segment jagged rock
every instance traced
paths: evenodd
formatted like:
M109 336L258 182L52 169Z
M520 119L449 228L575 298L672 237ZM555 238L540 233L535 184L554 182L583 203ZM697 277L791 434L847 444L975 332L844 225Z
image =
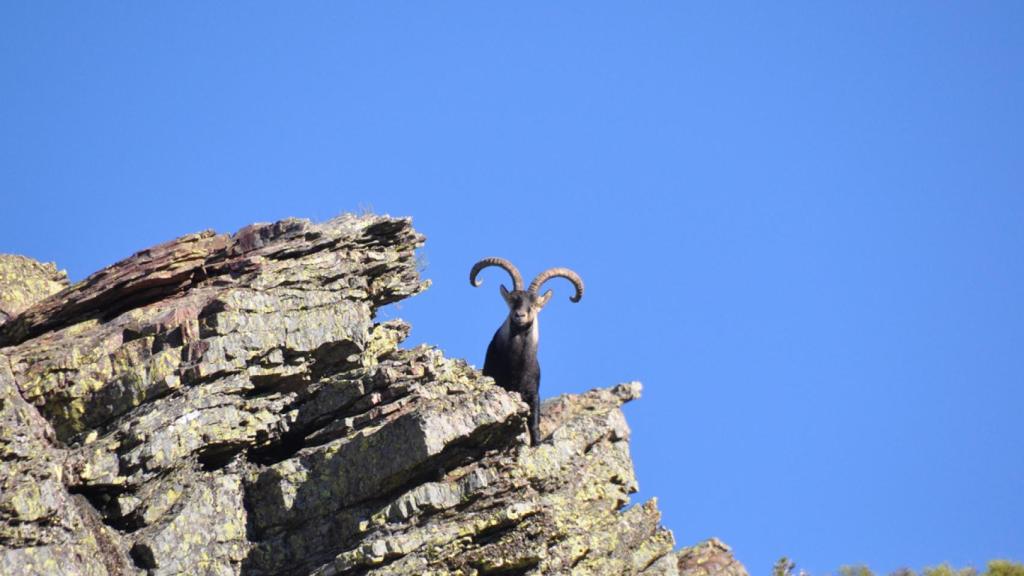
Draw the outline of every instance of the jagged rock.
M0 350L0 459L4 463L0 469L0 575L96 575L133 573L121 536L99 520L97 512L83 496L70 493L63 474L62 461L66 452L56 444L53 429L37 410L22 399L10 369L9 358Z
M25 285L0 332L0 574L468 574L699 574L745 575L724 546L674 551L673 535L661 526L655 500L628 506L636 485L628 449L629 430L619 406L640 396L638 382L549 400L542 408L543 444L530 448L525 430L527 406L461 360L445 358L435 347L398 348L410 329L402 321L375 322L376 309L426 289L418 274L415 251L424 241L405 218L343 216L319 225L295 219L249 226L232 235L201 232L140 252L65 289L53 266L18 260L25 279L3 275L0 287Z
M678 570L681 576L746 576L746 570L732 555L731 548L719 540L712 538L697 545L678 552Z
M69 283L66 272L58 271L54 263L41 263L21 255L0 254L0 325L39 301L67 287Z

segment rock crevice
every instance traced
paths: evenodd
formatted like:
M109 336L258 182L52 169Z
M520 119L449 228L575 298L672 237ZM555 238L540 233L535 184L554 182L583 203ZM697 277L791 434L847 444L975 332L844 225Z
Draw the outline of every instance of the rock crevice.
M377 308L423 291L429 284L419 278L415 251L425 241L408 219L347 215L319 224L297 219L248 226L232 235L201 232L144 250L69 287L56 268L20 257L0 256L0 294L0 344L0 574L253 574L746 574L717 540L677 552L672 533L661 526L655 500L629 506L636 484L628 449L629 429L619 407L640 396L636 382L548 400L542 410L543 445L529 448L525 433L526 405L461 360L447 358L435 347L400 348L410 326L400 321L377 322Z

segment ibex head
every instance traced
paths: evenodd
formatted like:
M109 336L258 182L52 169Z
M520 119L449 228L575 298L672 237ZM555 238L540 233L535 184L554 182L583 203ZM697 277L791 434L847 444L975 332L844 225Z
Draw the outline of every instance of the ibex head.
M513 290L509 291L504 285L500 285L500 292L509 308L509 320L513 327L524 328L532 325L541 309L547 304L553 293L551 289L540 295L538 291L544 283L555 277L562 277L571 281L575 287L575 295L569 298L573 302L579 302L582 297L584 289L583 281L578 274L567 268L551 268L537 275L526 290L524 290L521 275L514 265L504 258L484 258L474 265L470 274L470 281L473 286L480 286L477 276L482 269L491 266L503 267L511 276L513 281Z

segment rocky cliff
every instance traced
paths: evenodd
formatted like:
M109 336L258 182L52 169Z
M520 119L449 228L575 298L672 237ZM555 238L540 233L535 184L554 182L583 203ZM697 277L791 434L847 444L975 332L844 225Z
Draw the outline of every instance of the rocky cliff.
M640 384L632 383L551 399L543 407L542 432L549 438L535 449L525 444L526 405L463 362L430 347L400 348L410 326L399 321L375 322L376 309L426 289L416 269L415 250L424 240L407 219L343 216L319 225L298 219L249 226L232 235L202 232L144 250L71 286L57 269L16 255L0 257L0 574L204 574L541 574L746 575L724 544L714 539L676 552L672 533L661 527L655 501L628 505L636 486L628 449L629 431L619 406L640 396Z

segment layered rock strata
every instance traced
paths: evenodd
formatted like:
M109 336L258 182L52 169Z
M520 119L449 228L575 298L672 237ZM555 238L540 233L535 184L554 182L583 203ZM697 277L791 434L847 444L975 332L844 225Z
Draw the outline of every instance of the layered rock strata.
M343 216L319 225L296 219L249 226L232 235L202 232L142 251L69 287L54 267L20 259L17 273L1 259L0 378L0 574L210 574L646 574L746 574L717 540L675 553L672 533L661 527L655 501L629 506L636 484L628 449L629 430L619 406L640 396L637 382L546 401L541 415L545 443L529 448L525 431L526 405L466 364L430 347L399 348L410 327L401 321L377 322L376 310L427 288L418 275L415 251L424 241L407 219Z

